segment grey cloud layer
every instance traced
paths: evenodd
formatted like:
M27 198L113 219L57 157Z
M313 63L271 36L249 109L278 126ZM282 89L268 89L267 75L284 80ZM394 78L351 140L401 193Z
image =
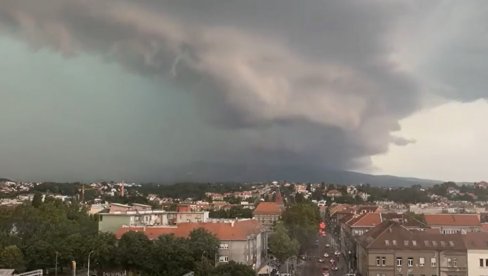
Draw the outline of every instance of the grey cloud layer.
M387 151L388 143L406 144L412 141L391 136L392 131L398 130L398 120L416 110L419 98L417 83L406 73L400 71L390 58L393 50L390 39L397 24L396 18L411 7L395 1L327 1L255 0L243 1L189 0L167 1L53 0L36 1L22 0L5 0L0 2L0 29L6 34L26 41L35 48L50 47L69 57L81 53L99 55L109 61L116 61L138 74L161 78L189 91L199 104L198 108L209 128L228 130L228 139L235 139L236 146L231 149L212 146L216 151L212 156L195 156L196 171L203 163L249 168L248 173L268 167L277 172L280 167L311 168L318 171L324 168L348 169L367 164L369 156Z

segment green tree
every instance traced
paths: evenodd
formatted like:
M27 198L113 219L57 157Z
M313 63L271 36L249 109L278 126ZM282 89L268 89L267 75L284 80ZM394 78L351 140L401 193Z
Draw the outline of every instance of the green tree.
M17 272L21 272L25 270L25 265L24 256L21 250L15 245L11 245L6 247L1 250L0 255L0 266L4 268L12 268L16 270Z
M223 264L218 265L210 274L210 276L252 276L256 275L255 271L249 266L244 264L240 264L233 261L230 261L230 262Z
M55 258L55 251L53 247L48 243L42 240L38 240L29 246L25 249L25 257L27 264L27 269L45 269L54 266Z
M190 271L194 266L194 260L192 256L192 251L188 240L181 238L177 238L173 235L162 235L154 243L151 256L152 256L152 267L157 275L182 275Z
M193 251L193 258L198 261L205 257L213 264L214 264L220 242L215 236L203 228L199 228L192 231L189 236L189 240L190 246Z
M312 245L313 240L317 233L319 224L321 220L319 211L317 206L309 201L304 201L299 203L294 204L287 208L283 214L283 221L285 226L288 230L289 235L294 239L298 240L300 244L302 249L304 249Z
M290 238L285 227L282 223L278 223L275 227L275 231L270 235L268 243L271 253L282 263L289 258L298 254L299 245L298 241Z
M119 264L117 258L118 254L117 241L115 235L111 233L100 233L91 241L92 247L90 248L94 248L93 259L93 263L95 267L102 268L106 268L117 267Z
M38 208L42 203L42 194L38 192L36 192L33 197L32 204L33 207Z
M147 257L150 252L151 242L144 233L140 232L135 232L131 231L124 234L121 238L119 242L119 256L121 265L128 270L142 272L148 270L149 261Z

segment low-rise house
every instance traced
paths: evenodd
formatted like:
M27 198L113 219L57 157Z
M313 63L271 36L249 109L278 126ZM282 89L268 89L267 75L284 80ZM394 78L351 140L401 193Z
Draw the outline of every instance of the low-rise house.
M216 259L218 263L224 263L232 261L253 266L256 269L260 268L263 264L266 248L267 250L267 237L264 229L260 223L256 220L251 220L236 220L212 222L200 223L182 223L174 226L134 227L123 226L118 229L115 234L117 239L121 239L122 235L130 231L142 232L151 240L157 239L161 235L173 234L178 237L188 237L191 232L196 229L202 228L213 234L219 239L220 243L218 255Z
M464 233L471 232L477 232L481 231L480 215L476 214L431 214L427 215L424 215L427 225L431 228L435 229L439 229L441 233L446 234Z
M410 275L467 276L467 259L466 248L462 235L458 234L448 235L427 233L420 231L411 231L396 222L389 221L381 224L368 232L359 239L357 251L358 269L360 274L366 276L372 276L383 275L387 276Z

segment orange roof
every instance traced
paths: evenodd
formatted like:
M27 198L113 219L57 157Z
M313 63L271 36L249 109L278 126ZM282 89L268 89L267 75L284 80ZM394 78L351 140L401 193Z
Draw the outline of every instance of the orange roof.
M281 215L282 211L281 205L275 202L260 202L254 211L254 214L257 215Z
M428 214L424 215L426 223L430 226L440 225L459 226L480 226L480 220L479 215L475 214Z
M201 223L182 223L175 226L167 226L145 227L141 226L131 227L124 226L118 229L115 234L117 239L119 239L126 233L131 231L142 232L151 240L157 239L159 236L173 234L178 237L188 237L192 231L199 228L203 228L216 236L220 240L246 240L248 235L261 233L262 225L256 220L242 220L244 221L228 222L219 222L211 223L213 222Z
M330 216L332 216L336 213L340 212L344 212L353 213L353 210L351 205L347 204L338 204L330 207Z
M353 227L373 227L380 224L382 221L381 214L379 213L364 213L358 217L354 220L352 220L350 226Z

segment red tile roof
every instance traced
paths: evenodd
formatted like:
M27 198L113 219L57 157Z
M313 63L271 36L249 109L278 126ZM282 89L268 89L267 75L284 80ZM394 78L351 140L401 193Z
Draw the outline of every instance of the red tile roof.
M374 227L382 222L381 214L379 213L364 213L352 221L351 222L350 226L353 227Z
M260 202L254 211L254 215L281 215L282 213L282 209L281 205L275 202Z
M175 226L166 226L144 227L143 226L131 227L124 226L118 229L115 234L117 239L119 239L126 233L130 231L142 232L151 240L157 239L159 236L173 234L178 237L188 237L191 232L192 231L199 228L203 228L216 236L220 240L246 240L249 235L261 233L262 225L256 220L244 220L242 221L237 221L232 223L226 222L189 223L182 223Z
M431 214L427 215L424 215L426 223L430 226L442 225L457 226L480 226L480 219L479 215L475 214Z

